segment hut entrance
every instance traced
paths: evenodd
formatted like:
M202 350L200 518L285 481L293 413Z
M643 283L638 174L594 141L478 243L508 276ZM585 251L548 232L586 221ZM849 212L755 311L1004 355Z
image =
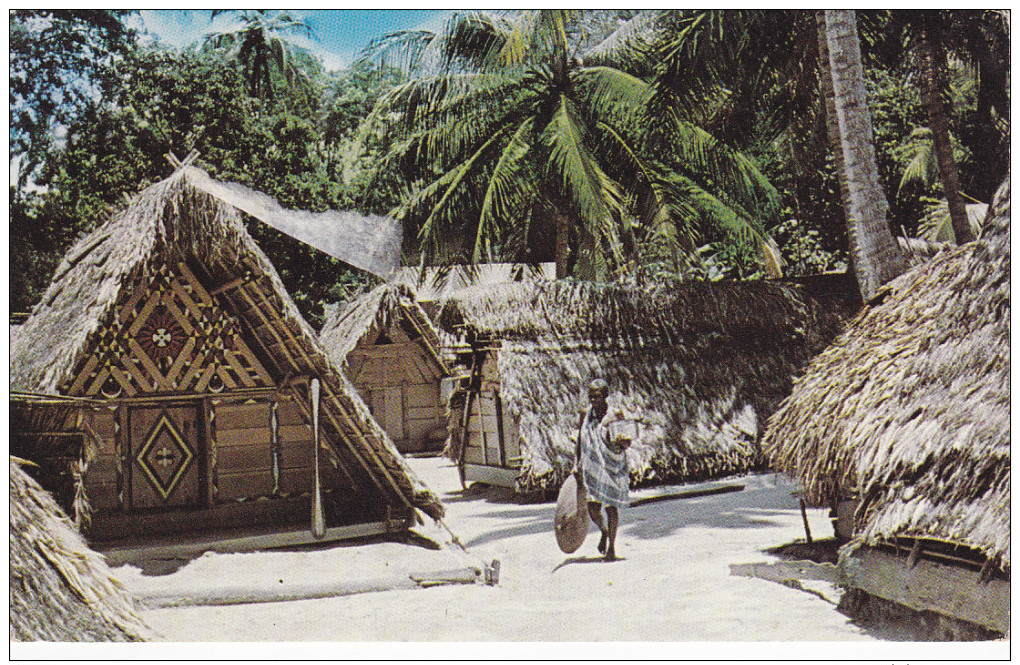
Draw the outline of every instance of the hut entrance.
M129 409L130 483L130 505L133 509L172 508L199 506L204 494L199 472L203 455L202 434L199 425L199 410L196 405L178 404L158 407L137 407Z

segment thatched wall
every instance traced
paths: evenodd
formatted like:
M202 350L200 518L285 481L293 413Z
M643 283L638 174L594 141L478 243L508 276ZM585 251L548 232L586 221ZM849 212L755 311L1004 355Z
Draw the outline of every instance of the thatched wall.
M756 439L765 420L790 390L793 375L836 334L838 322L804 294L800 287L766 282L744 283L671 282L636 285L615 285L565 280L468 289L457 294L440 315L441 328L462 333L477 347L498 354L500 389L504 402L520 426L523 460L517 488L524 492L556 486L572 465L577 424L587 404L586 385L595 376L608 379L611 389L610 408L618 407L638 424L638 438L628 452L633 483L687 480L747 471L763 461Z
M350 445L334 442L339 456L357 456L361 467L394 499L416 506L436 518L442 514L442 506L426 487L416 478L341 371L334 366L287 292L274 268L246 230L238 211L194 184L205 175L193 167L185 167L140 193L118 214L76 243L57 269L50 287L12 342L10 372L12 389L45 394L63 394L107 329L115 329L116 305L121 294L143 276L158 271L159 264L178 262L198 265L223 288L224 306L236 313L248 330L257 331L265 360L278 382L293 376L318 376L322 381L324 420L338 422L337 431Z
M1009 567L1010 401L1010 285L1009 182L997 193L980 240L941 253L886 285L831 346L816 358L789 398L772 418L762 444L775 466L802 480L812 500L828 505L841 493L859 493L861 502L855 518L860 539L869 544L897 536L936 538L974 547L996 562Z
M141 641L151 636L150 631L138 617L130 597L122 585L114 578L102 557L89 549L68 519L49 495L12 460L10 464L10 548L9 559L10 639L18 641Z

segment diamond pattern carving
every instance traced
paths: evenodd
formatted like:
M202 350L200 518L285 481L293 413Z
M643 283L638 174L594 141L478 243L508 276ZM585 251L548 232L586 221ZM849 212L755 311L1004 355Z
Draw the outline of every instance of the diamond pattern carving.
M137 453L136 460L151 484L165 501L169 498L195 457L195 453L181 436L169 415L164 412L160 416Z

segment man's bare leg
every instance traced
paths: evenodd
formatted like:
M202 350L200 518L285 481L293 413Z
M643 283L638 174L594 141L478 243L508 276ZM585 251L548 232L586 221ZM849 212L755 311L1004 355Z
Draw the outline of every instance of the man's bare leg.
M608 562L616 559L615 546L615 542L619 520L619 512L617 507L613 506L607 506L606 510L608 521L608 546L605 552L605 557Z
M598 547L598 552L604 554L606 551L608 537L607 530L603 521L601 509L601 504L597 502L589 501L587 505L589 514L592 520L600 530L601 534L601 538Z

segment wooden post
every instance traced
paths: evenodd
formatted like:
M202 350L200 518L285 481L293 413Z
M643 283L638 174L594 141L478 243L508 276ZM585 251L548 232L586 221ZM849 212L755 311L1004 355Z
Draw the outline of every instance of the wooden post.
M804 499L800 498L799 500L802 518L806 534L807 543L811 544L813 541L809 526L806 510L806 505Z
M318 378L313 378L311 384L314 454L314 484L312 500L312 516L311 531L313 536L318 540L323 538L325 534L325 527L322 503L319 462L319 413L320 383Z

